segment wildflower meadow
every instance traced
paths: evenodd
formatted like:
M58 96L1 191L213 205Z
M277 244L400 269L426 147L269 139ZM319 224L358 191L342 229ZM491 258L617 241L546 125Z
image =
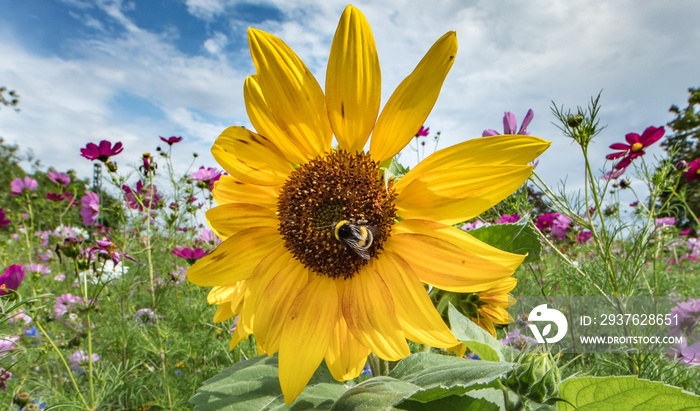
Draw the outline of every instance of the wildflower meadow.
M93 176L44 166L22 167L22 147L0 140L0 379L0 408L10 410L307 410L396 409L407 410L683 410L700 409L700 198L699 89L691 89L687 108L672 107L675 121L631 130L610 147L604 170L591 167L589 145L607 131L599 119L605 110L605 92L571 108L552 102L550 113L505 111L502 127L484 123L483 134L438 150L440 124L425 124L458 52L455 31L440 37L382 107L377 52L368 21L357 7L346 7L331 46L324 88L284 40L256 28L247 32L256 73L246 79L243 92L252 129L232 125L210 140L216 164L204 164L196 153L186 165L172 160L189 136L145 136L140 158L127 158L120 138L97 138L86 143L70 161L92 163ZM567 139L585 164L583 189L549 186L538 172L538 159L554 139ZM537 135L538 121L558 124L559 135ZM19 93L12 92L1 109L22 105ZM665 155L653 157L644 151L659 146ZM418 164L408 168L405 158L416 155Z

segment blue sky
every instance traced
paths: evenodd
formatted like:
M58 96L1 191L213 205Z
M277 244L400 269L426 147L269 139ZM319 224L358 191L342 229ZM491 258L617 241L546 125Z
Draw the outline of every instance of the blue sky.
M174 159L184 167L190 164L192 151L200 155L195 165L216 165L208 151L219 133L231 125L249 126L242 97L243 79L254 72L246 40L247 27L254 26L279 36L296 51L323 85L329 47L340 15L347 4L339 1L275 0L248 2L232 0L0 0L0 84L19 91L21 113L0 109L0 137L33 151L40 160L60 170L74 169L83 177L91 176L92 164L78 155L87 142L105 139L124 142L125 152L117 158L120 166L136 165L141 153L159 146L158 136L183 135L184 141L175 147ZM570 191L581 186L583 161L574 146L552 125L551 100L568 107L587 104L591 96L603 89L601 121L608 126L592 147L593 167L602 168L609 144L622 140L627 132L641 132L650 125L661 126L673 118L667 111L671 104L685 106L688 87L699 86L700 29L695 20L700 13L700 2L689 0L668 2L621 0L443 1L389 0L353 3L364 13L373 29L382 68L383 102L414 67L434 41L447 31L456 30L460 46L455 63L426 126L442 133L439 149L480 135L485 128L501 129L503 111L513 111L520 121L530 107L536 115L528 130L554 143L541 158L537 171L552 185L565 178ZM401 158L415 164L416 153L407 149Z

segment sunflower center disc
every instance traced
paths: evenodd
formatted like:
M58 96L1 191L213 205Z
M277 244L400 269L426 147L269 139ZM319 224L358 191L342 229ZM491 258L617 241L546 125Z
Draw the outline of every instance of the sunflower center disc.
M390 183L386 188L380 166L364 153L351 154L340 150L322 155L300 167L291 174L279 192L278 205L279 230L285 241L285 246L297 260L316 273L335 278L350 278L369 261L347 244L337 239L334 233L335 225L342 221L351 221L361 225L372 225L374 234L371 245L367 250L370 259L377 255L388 237L396 216L394 201L395 195Z

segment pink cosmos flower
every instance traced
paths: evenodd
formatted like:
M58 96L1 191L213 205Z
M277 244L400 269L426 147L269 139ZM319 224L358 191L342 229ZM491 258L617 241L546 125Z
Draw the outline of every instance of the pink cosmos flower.
M18 195L24 192L24 190L31 192L38 188L38 184L37 181L29 177L24 177L24 179L16 178L10 183L11 190L10 190L9 194L14 195Z
M554 224L554 219L560 215L557 213L547 213L538 216L535 222L537 228L541 231L545 231L551 229Z
M76 205L76 203L73 194L68 192L64 192L66 193L47 193L46 196L47 199L58 202L61 202L65 200L68 204L69 205Z
M159 136L162 141L166 143L170 146L172 146L172 144L180 142L183 138L182 137L172 136L167 138L167 139L161 136Z
M606 159L611 160L622 158L613 168L620 170L628 167L635 158L645 155L644 149L650 146L662 138L665 132L664 127L656 127L650 126L641 135L634 133L630 133L625 136L627 144L621 143L615 143L610 146L611 149L620 151L606 155Z
M85 148L81 148L81 156L93 161L98 160L103 162L107 162L110 157L118 154L123 151L123 147L121 142L117 142L113 147L110 141L103 140L97 145L93 143L88 143Z
M12 377L12 373L9 373L11 372L5 370L4 368L0 367L0 390L6 391L6 381Z
M519 221L521 217L517 214L507 215L509 214L504 214L499 220L494 223L498 224L515 223Z
M140 179L136 184L136 191L124 184L122 188L124 192L130 208L142 211L145 209L152 209L161 200L161 196L157 194L156 186L152 188L149 186L144 187Z
M70 310L76 304L83 304L82 298L78 296L74 296L71 294L64 294L56 298L56 301L53 307L54 317L55 319L59 319Z
M23 265L19 264L15 264L8 267L3 275L0 275L0 295L10 294L10 290L17 290L20 285L25 277L25 271Z
M429 135L429 133L430 127L426 128L423 126L421 126L419 130L416 134L416 137L425 137Z
M700 179L700 158L689 163L688 168L688 170L684 172L685 177L687 181L692 181Z
M584 231L579 233L577 239L577 243L580 244L587 242L591 237L592 236L592 232L590 231Z
M603 177L602 175L601 179L608 180L615 180L619 178L623 175L626 170L626 168L621 168L623 169L612 169L614 170L607 172Z
M54 171L49 171L47 174L48 178L52 181L60 186L66 187L70 182L72 180L68 174Z
M83 218L83 223L88 226L94 225L96 219L99 214L100 210L99 203L99 199L98 195L90 191L85 192L86 195L81 198L81 203L83 207L80 212L80 214Z
M674 217L662 217L660 218L656 218L655 220L657 227L664 228L662 227L674 226L676 221Z
M531 135L527 130L527 128L534 117L534 113L532 109L529 109L521 125L520 129L516 133L517 127L517 123L515 115L511 112L505 112L503 119L504 130L503 135L513 134L526 135ZM482 137L491 136L501 135L502 134L492 129L483 130Z
M21 338L18 336L14 336L12 337L0 337L0 356L2 356L11 350L15 349L15 343Z
M198 182L197 187L203 188L207 188L211 191L213 189L214 183L220 179L222 172L214 168L206 168L202 166L195 172L190 174L191 180Z
M4 210L1 207L0 210L0 228L8 227L11 222L11 220L7 218L6 219L6 214Z
M86 352L82 350L79 350L67 358L70 364L71 370L77 371L83 369L83 368L87 369L87 365L90 358ZM93 353L91 357L91 362L95 363L100 359L99 354Z
M26 266L25 271L28 272L32 272L36 273L47 274L51 273L51 269L48 267L41 264L31 263Z
M96 240L97 247L94 247L89 250L89 260L91 260L96 252L98 261L102 257L111 259L115 264L119 263L123 257L140 264L139 262L132 257L120 251L115 243L114 245L109 238L104 237L100 240Z
M200 248L192 249L188 247L175 247L172 252L174 254L178 256L187 260L190 264L194 264L195 261L210 253Z
M566 237L568 228L569 229L572 222L572 219L566 216L560 214L556 214L554 218L552 223L551 232L552 237L557 240L560 240Z

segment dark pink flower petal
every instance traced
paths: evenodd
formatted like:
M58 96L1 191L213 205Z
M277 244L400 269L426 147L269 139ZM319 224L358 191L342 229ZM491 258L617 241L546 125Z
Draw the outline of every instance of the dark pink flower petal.
M615 143L609 146L610 149L618 150L622 150L627 151L631 149L632 148L628 145L621 143Z
M648 147L653 144L659 140L664 136L665 130L663 127L657 127L651 126L646 129L641 136L640 141L644 147Z
M16 265L12 265L6 269L4 274L0 276L0 295L8 294L12 290L17 290L23 280L25 276L25 271L23 265L19 264L14 264Z
M626 142L627 141L631 147L633 145L636 143L640 142L640 135L635 133L629 133L625 135Z

